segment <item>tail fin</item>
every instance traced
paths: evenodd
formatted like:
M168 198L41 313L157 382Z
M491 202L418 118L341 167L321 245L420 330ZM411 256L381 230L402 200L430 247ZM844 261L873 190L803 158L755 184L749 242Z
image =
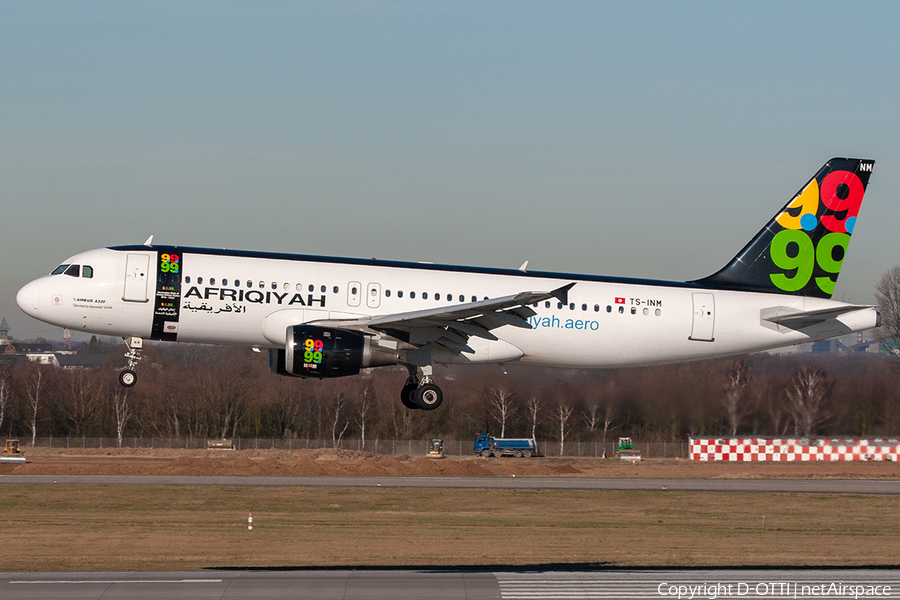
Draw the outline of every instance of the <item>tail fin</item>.
M693 282L710 288L798 295L828 298L832 295L874 164L873 160L832 158L818 172L725 267L713 275Z

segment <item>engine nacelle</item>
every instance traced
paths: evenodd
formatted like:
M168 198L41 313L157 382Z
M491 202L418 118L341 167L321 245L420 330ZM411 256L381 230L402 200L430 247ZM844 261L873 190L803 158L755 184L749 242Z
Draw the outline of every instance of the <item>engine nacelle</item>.
M270 350L270 369L274 372L283 375L320 378L345 376L358 374L362 368L392 365L399 363L397 350L379 347L371 337L355 331L306 325L295 325L287 328L285 349Z

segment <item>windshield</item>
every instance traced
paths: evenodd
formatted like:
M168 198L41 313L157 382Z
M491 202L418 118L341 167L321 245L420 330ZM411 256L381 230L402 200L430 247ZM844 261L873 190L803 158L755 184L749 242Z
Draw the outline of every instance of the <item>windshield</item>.
M68 264L63 264L54 269L51 273L51 275L55 275L63 273L70 265Z

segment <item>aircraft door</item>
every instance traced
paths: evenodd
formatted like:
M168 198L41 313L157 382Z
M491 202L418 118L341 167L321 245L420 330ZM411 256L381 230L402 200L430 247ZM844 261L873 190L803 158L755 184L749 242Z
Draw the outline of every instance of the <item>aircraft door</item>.
M710 293L693 293L693 312L692 331L689 339L697 341L714 341L715 306L714 299L714 295Z
M381 291L381 287L379 283L369 283L367 286L366 296L368 308L378 308L380 305Z
M133 302L148 302L147 287L149 278L150 256L146 254L128 254L126 260L126 268L123 300Z
M348 295L347 300L348 306L353 307L357 307L360 305L361 289L361 284L358 282L348 282Z

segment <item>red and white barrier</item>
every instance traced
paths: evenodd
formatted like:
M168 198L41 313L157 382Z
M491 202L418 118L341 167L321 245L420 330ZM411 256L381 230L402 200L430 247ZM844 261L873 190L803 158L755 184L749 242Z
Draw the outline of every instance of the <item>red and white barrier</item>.
M896 438L768 438L746 437L735 438L693 437L689 439L691 460L704 461L736 461L740 462L759 461L778 462L801 461L897 461L900 456L900 439Z

